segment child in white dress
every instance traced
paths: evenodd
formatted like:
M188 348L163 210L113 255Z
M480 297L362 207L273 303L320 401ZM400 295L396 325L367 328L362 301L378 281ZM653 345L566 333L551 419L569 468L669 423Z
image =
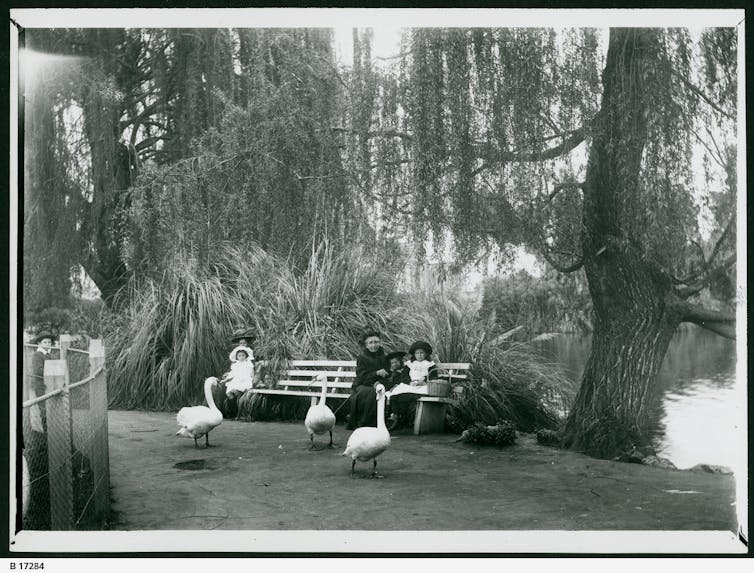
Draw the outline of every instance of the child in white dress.
M409 350L412 360L407 361L406 364L409 368L409 374L412 386L426 385L428 380L437 378L436 366L434 362L429 360L432 353L432 347L426 342L422 341L418 341L411 345Z
M228 398L235 398L242 394L253 387L254 374L253 351L246 346L238 346L230 353L232 363L230 371L224 375L222 381L225 381L226 394Z

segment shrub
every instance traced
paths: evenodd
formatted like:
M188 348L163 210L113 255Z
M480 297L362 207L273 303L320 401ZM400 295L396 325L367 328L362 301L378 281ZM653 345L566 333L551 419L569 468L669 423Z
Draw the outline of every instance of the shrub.
M514 444L517 437L515 425L509 421L500 421L494 425L486 425L480 422L474 424L462 433L462 437L463 441L483 445L494 445L501 447Z

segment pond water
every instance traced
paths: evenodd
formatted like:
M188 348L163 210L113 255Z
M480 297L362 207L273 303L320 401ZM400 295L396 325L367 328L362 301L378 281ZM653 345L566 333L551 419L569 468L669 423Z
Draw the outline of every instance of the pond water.
M657 454L669 458L678 468L687 468L700 463L714 464L735 467L746 453L740 449L740 429L737 425L743 401L735 383L736 343L699 328L680 329L672 340L658 376L652 401L652 435ZM591 336L563 334L537 344L546 357L560 364L577 389L591 345Z

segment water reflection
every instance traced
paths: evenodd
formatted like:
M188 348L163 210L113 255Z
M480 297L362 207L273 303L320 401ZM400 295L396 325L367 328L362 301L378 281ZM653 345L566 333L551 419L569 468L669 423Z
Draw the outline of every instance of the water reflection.
M737 444L735 420L739 419L737 412L739 398L735 389L735 342L698 328L684 328L673 337L659 373L652 397L652 430L658 455L669 458L678 468L686 468L699 463L706 463L733 466L735 459L742 454L735 449ZM551 359L559 363L577 388L591 345L591 336L564 334L538 344L539 348Z

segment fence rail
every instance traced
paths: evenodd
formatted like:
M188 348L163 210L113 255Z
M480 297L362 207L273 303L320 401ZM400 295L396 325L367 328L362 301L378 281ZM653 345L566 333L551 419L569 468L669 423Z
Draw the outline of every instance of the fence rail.
M70 347L70 338L62 334L59 348L52 357L35 356L35 346L25 345L23 354L24 380L22 409L24 473L22 497L22 528L48 530L99 529L107 526L110 511L107 406L107 386L104 345L100 339L90 340L88 351Z

